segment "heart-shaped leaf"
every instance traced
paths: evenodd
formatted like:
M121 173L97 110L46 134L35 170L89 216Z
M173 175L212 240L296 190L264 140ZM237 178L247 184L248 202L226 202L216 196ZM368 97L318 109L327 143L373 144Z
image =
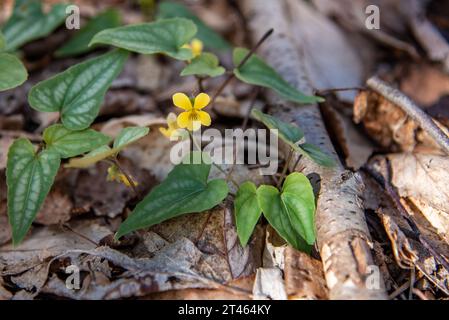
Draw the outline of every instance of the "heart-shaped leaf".
M175 217L188 213L200 212L211 209L223 201L227 196L229 191L226 181L222 179L208 180L211 165L203 163L197 164L182 164L176 166L169 174L166 180L152 190L136 207L127 220L124 221L117 232L116 239L132 231L143 228L149 227Z
M251 113L253 117L264 124L267 128L272 129L278 130L278 135L282 140L290 145L297 145L295 144L305 136L301 129L297 126L293 124L287 123L273 116L264 113L256 109L252 109Z
M90 44L108 44L134 52L145 54L154 54L158 53L165 54L179 60L189 60L193 57L191 50L182 47L190 41L195 36L197 29L194 23L189 20L181 18L175 18L173 19L161 20L156 22L131 25L104 30L97 34L92 40Z
M282 192L272 186L261 185L257 191L257 197L259 205L270 224L288 243L297 249L305 251L309 251L311 246L315 241L315 200L312 187L308 179L303 174L295 172L289 175L286 179L283 185Z
M2 30L6 40L6 51L13 51L17 49L27 42L46 36L52 32L65 21L67 15L66 12L67 5L63 4L57 4L52 7L50 11L46 14L42 11L42 6L41 1L33 1L28 0L24 1L16 1L13 13L10 18L4 26Z
M128 55L127 51L121 50L115 50L101 56L76 65L57 75L34 86L29 93L29 103L35 110L46 112L61 112L61 117L63 125L70 130L82 130L88 128L92 123L98 114L100 106L103 101L105 93L113 81L121 71Z
M70 159L69 163L64 167L71 168L86 168L93 165L98 162L111 157L115 156L122 150L131 144L135 142L143 137L148 134L150 128L144 127L128 127L121 130L117 136L113 144L113 149L106 145L96 149L91 152L80 158L76 158Z
M247 244L261 215L262 211L259 206L257 198L257 192L256 186L251 182L249 181L244 183L240 186L236 196L234 204L235 218L238 236L239 236L240 242L243 247Z
M87 129L82 131L73 131L66 129L62 124L56 124L49 127L44 131L43 138L47 146L48 150L56 152L60 154L61 158L71 158L90 151L105 145L110 142L111 138L101 133L91 129Z
M111 28L117 27L121 25L121 18L118 10L114 9L108 9L96 16L92 19L84 26L62 47L56 51L55 55L59 57L75 56L86 53L93 49L93 47L89 47L89 43L96 34L106 29Z
M322 151L321 150L321 149L314 145L307 143L302 144L298 145L300 146L296 146L295 150L308 157L318 164L325 167L334 167L336 163L331 157Z
M51 188L60 165L60 158L58 154L54 152L45 150L36 155L34 146L26 139L20 138L13 143L9 149L6 174L7 178L8 194L7 200L9 220L12 228L13 240L14 245L20 243L25 236L30 227L44 200Z
M20 60L12 54L4 53L0 53L0 91L7 90L18 86L22 84L27 80L28 76L27 71Z
M293 87L288 83L271 67L263 60L259 57L253 54L245 64L239 69L234 69L234 73L238 79L246 83L269 88L275 91L281 96L287 100L303 104L315 103L324 101L322 98L314 96L309 96L304 94ZM233 55L234 65L238 66L249 52L249 50L242 48L235 48Z
M194 59L185 67L181 73L181 76L186 76L193 75L215 77L222 75L225 71L224 67L219 66L219 62L218 57L211 53L204 53Z
M157 19L177 18L176 17L189 19L194 22L198 29L197 38L202 41L207 48L221 50L225 50L230 48L229 43L219 34L209 27L202 21L190 10L187 7L180 3L176 3L171 1L164 1L159 4L158 9L158 14Z

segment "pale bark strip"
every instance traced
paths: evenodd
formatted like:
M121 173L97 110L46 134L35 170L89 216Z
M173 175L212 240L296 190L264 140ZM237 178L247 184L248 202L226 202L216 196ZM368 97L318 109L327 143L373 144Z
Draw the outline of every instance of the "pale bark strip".
M345 170L339 161L326 130L317 104L302 106L286 102L270 92L267 97L272 107L272 112L277 116L296 123L304 130L308 142L315 144L334 157L338 165L332 169L326 169L304 158L300 160L297 169L301 169L306 175L316 176L313 181L319 188L316 219L318 244L331 299L386 299L382 278L380 281L380 289L368 289L365 282L369 276L370 266L374 265L369 248L369 234L359 196L362 184L360 177ZM295 43L291 35L291 21L294 20L295 2L274 0L245 0L240 2L243 13L247 19L253 40L258 40L268 28L275 28L275 33L258 51L284 78L301 91L311 94L312 90L303 68L301 43Z
M368 87L375 91L402 109L403 111L420 125L422 129L426 131L442 148L449 155L449 138L435 123L430 116L426 113L409 98L397 89L395 89L377 77L371 77L367 82Z

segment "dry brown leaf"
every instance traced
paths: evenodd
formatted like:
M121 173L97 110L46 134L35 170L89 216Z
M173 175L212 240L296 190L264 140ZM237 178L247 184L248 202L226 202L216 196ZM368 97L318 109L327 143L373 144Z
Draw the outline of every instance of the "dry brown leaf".
M439 210L449 213L449 191L447 187L449 183L449 158L445 156L440 156L421 154L394 154L387 156L391 163L392 171L392 183L397 188L398 192L401 197L413 197L425 202Z
M408 67L407 74L400 80L400 90L403 92L418 104L427 107L437 103L440 98L445 95L449 95L449 76L436 66L428 64L418 64L414 63Z
M400 151L410 152L418 148L423 151L432 152L440 152L440 148L438 144L398 107L381 96L373 92L363 92L358 95L354 104L354 121L357 123L362 123L368 135L381 146L395 152ZM444 130L443 126L439 126Z
M285 251L285 263L284 274L286 291L289 299L328 299L328 294L321 261L317 260L306 254L289 247Z

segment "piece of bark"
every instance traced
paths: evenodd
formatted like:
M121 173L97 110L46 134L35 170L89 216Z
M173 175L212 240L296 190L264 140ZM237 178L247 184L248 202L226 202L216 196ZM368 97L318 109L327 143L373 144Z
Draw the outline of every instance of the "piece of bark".
M267 97L274 110L275 115L284 119L292 120L304 130L308 142L318 145L321 149L333 156L337 163L336 167L332 169L326 169L305 158L300 160L298 168L303 168L304 174L312 174L319 177L311 182L321 185L318 197L316 218L318 247L322 258L327 284L329 288L329 295L331 299L381 299L386 298L382 283L381 290L369 290L365 284L368 274L364 273L365 267L374 264L369 249L369 234L359 197L361 182L359 177L345 170L339 161L326 130L317 105L309 105L299 106L281 99L275 95L269 93ZM263 6L256 0L246 0L241 2L241 6L243 13L248 20L248 25L252 35L252 39L256 41L271 27L275 28L276 32L261 48L260 53L285 79L298 89L308 94L311 94L311 87L304 70L301 49L302 43L296 43L292 37L290 21L296 18L291 15L294 1L265 1Z

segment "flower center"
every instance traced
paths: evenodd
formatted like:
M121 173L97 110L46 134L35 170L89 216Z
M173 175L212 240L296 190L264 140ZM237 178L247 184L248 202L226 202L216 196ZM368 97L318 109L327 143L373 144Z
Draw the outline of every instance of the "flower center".
M194 121L199 121L199 117L197 113L195 111L191 111L189 115L189 120Z

